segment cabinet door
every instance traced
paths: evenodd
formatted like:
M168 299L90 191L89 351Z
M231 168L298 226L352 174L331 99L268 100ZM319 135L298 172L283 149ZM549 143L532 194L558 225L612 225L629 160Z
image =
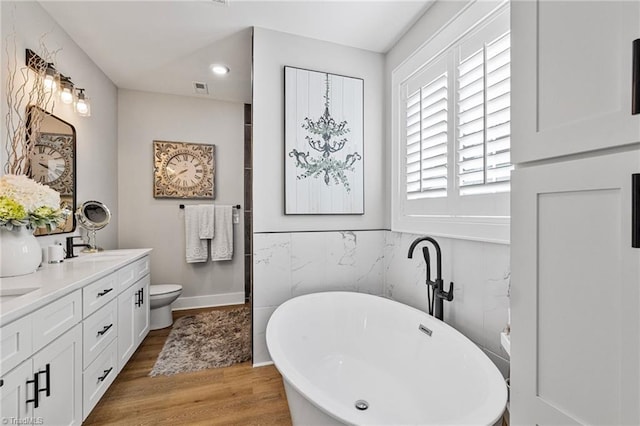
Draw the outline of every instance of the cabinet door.
M0 400L1 416L4 424L20 424L11 420L14 419L22 419L33 416L33 403L27 403L27 400L33 398L34 387L33 383L26 383L33 379L32 361L29 360L24 362L7 374L1 376L0 395Z
M640 424L640 249L632 247L632 173L640 173L640 151L636 150L519 169L512 174L512 263L511 411L513 424L523 425L624 424Z
M632 41L640 37L640 1L603 1L512 1L512 99L512 164L640 142L640 114L632 116Z
M149 275L139 281L137 285L138 291L140 295L139 298L139 303L136 303L135 316L134 320L136 336L136 347L139 345L149 332L150 322L150 307L149 290L150 278Z
M132 285L121 293L118 297L118 331L117 335L118 357L118 371L122 369L136 348L136 334L134 321L136 305L135 307L137 291L139 290L136 285Z
M39 374L40 401L39 407L34 409L34 416L42 418L45 424L58 425L80 425L83 419L82 414L82 325L78 324L72 329L51 343L33 357L34 374Z

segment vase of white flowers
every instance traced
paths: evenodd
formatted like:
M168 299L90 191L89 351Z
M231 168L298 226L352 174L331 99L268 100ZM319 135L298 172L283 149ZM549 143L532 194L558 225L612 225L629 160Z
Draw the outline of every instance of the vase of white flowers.
M60 196L57 191L36 182L24 175L5 175L0 178L0 277L23 275L35 272L41 261L42 255L40 245L33 234L34 228L45 227L50 231L65 221L69 210L60 208Z

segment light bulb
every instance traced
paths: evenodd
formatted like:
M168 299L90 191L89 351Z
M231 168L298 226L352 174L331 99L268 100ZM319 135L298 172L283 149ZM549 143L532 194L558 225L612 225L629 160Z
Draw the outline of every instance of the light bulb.
M74 109L78 114L78 115L87 117L91 115L90 103L84 92L84 89L77 89L77 99L74 105Z
M88 110L88 107L85 101L86 100L78 100L76 107L77 112L81 115L86 114Z
M65 104L71 104L73 101L73 95L70 88L66 87L64 87L61 92L60 95L61 101Z
M55 72L52 68L48 68L45 73L43 84L46 91L55 91L57 88Z

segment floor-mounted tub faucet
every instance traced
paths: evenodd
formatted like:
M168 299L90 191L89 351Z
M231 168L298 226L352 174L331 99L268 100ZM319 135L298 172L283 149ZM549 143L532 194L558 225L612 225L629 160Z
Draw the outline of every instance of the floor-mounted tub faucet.
M429 310L429 314L443 321L443 300L452 301L454 294L454 285L451 281L449 289L445 293L442 276L442 267L441 250L439 245L436 240L430 237L420 237L413 241L409 247L408 258L412 258L414 250L419 243L425 241L430 243L434 246L436 253L436 277L434 281L431 280L431 273L429 247L423 247L422 250L426 265L426 283L428 287L427 291Z

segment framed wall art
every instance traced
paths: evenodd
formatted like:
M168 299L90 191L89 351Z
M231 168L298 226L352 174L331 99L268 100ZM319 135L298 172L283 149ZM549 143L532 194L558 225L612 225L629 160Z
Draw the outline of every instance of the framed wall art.
M285 94L285 214L364 214L364 198L363 79L357 78L284 66Z
M194 199L215 198L215 145L180 142L162 141L153 141L154 159L154 198L190 198Z

